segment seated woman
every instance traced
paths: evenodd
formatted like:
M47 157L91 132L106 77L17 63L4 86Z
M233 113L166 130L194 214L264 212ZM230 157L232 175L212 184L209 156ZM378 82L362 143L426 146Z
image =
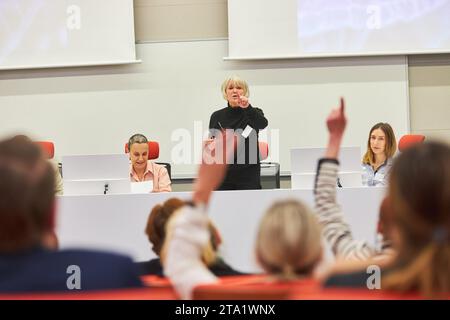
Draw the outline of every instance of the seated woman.
M320 229L315 217L307 206L295 200L286 200L274 204L266 213L260 224L257 237L256 256L259 263L268 275L267 280L292 280L312 276L322 257L322 250L320 238ZM219 279L207 269L199 258L209 236L208 229L208 219L205 205L207 204L211 193L221 183L226 171L226 161L219 163L201 165L198 179L195 183L193 201L195 205L186 205L179 209L169 221L166 240L164 243L162 255L165 273L170 279L181 298L186 299L192 298L192 293L195 287L202 284L221 283Z
M148 139L142 134L135 134L129 138L128 147L131 162L130 179L133 182L153 181L153 188L152 192L168 192L172 191L170 178L166 168L153 162L148 159L149 155Z
M395 136L392 127L387 123L377 123L371 128L367 144L367 150L362 160L363 172L363 185L374 186L381 186L386 185L387 177L392 165L392 158L396 151L397 146Z
M177 209L182 207L187 203L177 198L172 198L167 200L161 205L156 205L150 213L145 231L149 240L152 244L152 249L155 254L159 256L161 255L161 251L166 235L166 227L167 223ZM221 241L219 233L212 223L208 220L208 228L210 235L208 244L203 249L201 253L202 260L213 274L217 276L238 275L241 273L233 269L223 261L222 257L219 257L217 252ZM138 263L138 266L142 275L155 275L164 276L159 257L149 261Z
M320 223L322 227L322 234L330 246L336 258L340 260L363 261L374 257L381 258L387 258L393 253L384 243L378 248L373 247L367 242L354 239L349 225L344 220L340 205L336 201L336 181L338 177L339 163L337 159L343 134L346 124L346 119L344 111L344 101L342 98L340 107L332 111L328 117L326 122L329 133L329 140L324 159L319 160L316 176L314 191L316 212ZM387 203L381 208L383 212L387 211ZM384 233L384 241L390 238ZM383 224L387 220L383 215ZM384 226L385 230L389 226Z
M354 240L350 228L344 222L335 195L335 184L338 168L337 158L346 123L342 102L341 108L333 112L327 120L330 137L325 159L320 159L315 193L319 220L324 227L323 234L332 247L335 253L346 258L369 259L365 263L341 268L325 282L327 286L343 286L366 287L369 276L366 269L370 265L381 266L381 290L387 290L416 292L427 297L433 297L450 292L450 168L450 149L448 145L432 142L410 148L395 159L389 179L388 202L383 205L387 206L383 220L383 233L387 234L392 243L392 247L395 254L381 261L370 259L379 256L375 249L364 242Z

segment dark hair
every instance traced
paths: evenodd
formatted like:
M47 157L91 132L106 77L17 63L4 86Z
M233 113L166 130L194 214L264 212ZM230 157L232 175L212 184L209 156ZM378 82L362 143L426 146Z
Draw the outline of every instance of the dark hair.
M398 254L394 270L383 281L383 286L388 289L403 290L417 290L421 293L428 296L450 292L450 208L450 146L435 142L427 142L405 150L395 161L390 174L389 196L392 212L392 222L400 240L397 246Z
M152 250L159 256L166 237L166 226L175 211L184 206L193 204L177 198L170 198L161 205L159 204L154 206L148 218L145 233L147 234L149 241L153 244ZM222 241L220 234L215 226L210 222L208 222L208 229L210 233L210 243L213 251L217 251Z
M176 198L170 198L161 205L159 204L153 207L147 221L146 229L145 231L147 235L149 240L153 244L152 250L159 256L162 247L165 239L166 233L166 225L168 221L174 212L185 205L185 203L183 200Z
M52 167L44 158L41 149L28 138L24 136L19 136L0 142L0 252L13 252L29 248L39 243L43 232L48 231L51 226L51 217L54 200L54 179Z

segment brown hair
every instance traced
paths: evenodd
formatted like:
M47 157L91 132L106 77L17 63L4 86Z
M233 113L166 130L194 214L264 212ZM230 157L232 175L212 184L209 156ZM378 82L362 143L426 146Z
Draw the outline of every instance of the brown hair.
M383 288L404 291L417 291L426 296L431 296L450 293L450 179L450 146L435 142L429 142L409 148L401 154L393 165L390 177L389 197L392 205L392 227L398 238L393 239L398 255L393 266L393 271L383 278Z
M53 227L52 220L54 200L54 178L53 171L50 165L45 159L40 148L25 136L17 136L17 137L0 142L0 252L13 252L29 248L40 243L42 235Z
M260 224L256 244L256 255L259 262L266 272L284 279L291 279L303 275L311 275L317 265L322 257L321 234L320 228L315 216L309 208L300 202L293 200L287 200L274 203L265 214Z
M381 122L374 125L370 130L367 145L367 150L363 158L362 162L365 164L373 164L375 161L375 156L370 146L370 142L373 131L377 129L381 129L384 133L386 137L386 143L385 150L386 158L390 158L394 156L397 148L397 144L396 140L395 135L391 126L387 123L381 123Z
M163 244L165 239L166 233L166 225L169 219L175 211L185 205L185 202L180 199L176 198L170 198L161 205L159 204L153 207L149 216L148 219L145 231L147 235L149 240L153 245L152 250L159 256Z
M152 250L159 256L161 255L161 251L166 237L166 230L168 222L175 212L186 204L186 202L177 198L170 198L161 205L159 204L153 207L148 219L145 231L149 240L153 244ZM212 251L216 252L221 242L220 234L214 225L210 221L208 224L208 228L211 235L210 240L210 244ZM209 262L210 259L205 259Z

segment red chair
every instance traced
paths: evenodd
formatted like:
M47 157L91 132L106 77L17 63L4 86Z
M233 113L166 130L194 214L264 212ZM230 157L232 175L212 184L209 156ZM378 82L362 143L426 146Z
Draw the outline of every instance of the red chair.
M402 152L408 148L414 145L421 143L425 140L425 136L423 135L419 135L409 134L401 137L400 141L399 139L398 148L400 152Z
M35 143L39 145L48 159L53 159L54 157L54 143L49 141L36 141Z
M178 299L178 296L174 290L170 287L166 288L149 288L127 289L119 289L100 291L73 291L49 293L22 293L0 294L0 300L173 300Z
M250 287L244 286L235 286L209 285L203 285L195 288L193 292L193 299L196 300L285 300L289 298L291 292L286 288L279 288L267 286L254 286Z
M148 141L149 149L149 160L153 160L159 158L159 143L154 141ZM129 143L125 143L125 153L129 153L128 144Z
M299 294L303 295L307 293L314 293L320 290L320 283L313 279L308 278L291 281L275 281L269 279L267 275L253 275L249 276L234 276L230 281L221 276L220 283L205 285L201 285L194 288L193 293L193 300L200 300L278 300L293 299L294 295Z

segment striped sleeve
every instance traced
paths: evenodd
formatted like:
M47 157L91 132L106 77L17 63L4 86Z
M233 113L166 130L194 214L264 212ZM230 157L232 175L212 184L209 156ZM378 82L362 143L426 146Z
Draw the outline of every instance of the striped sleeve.
M336 182L338 174L339 162L335 159L320 159L318 165L314 191L316 212L318 215L318 220L322 227L322 235L331 247L336 258L348 260L365 260L372 257L376 254L375 249L370 246L367 242L355 240L350 227L344 220L342 211L336 200Z

